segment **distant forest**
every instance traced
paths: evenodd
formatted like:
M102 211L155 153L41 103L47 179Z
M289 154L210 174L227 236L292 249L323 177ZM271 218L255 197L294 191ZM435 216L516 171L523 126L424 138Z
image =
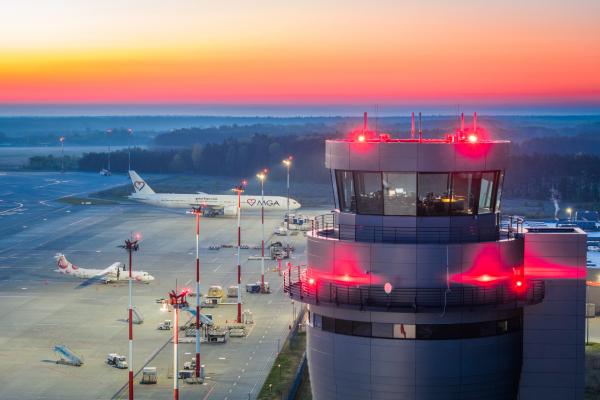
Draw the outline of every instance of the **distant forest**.
M284 125L260 124L178 129L154 137L154 145L148 148L133 148L132 153L132 167L143 173L186 173L249 178L262 168L270 168L275 179L284 177L284 170L281 166L281 160L291 154L295 159L292 172L296 180L323 183L329 180L328 172L324 167L324 139L338 137L358 123L360 119L339 121L333 126L320 121L303 124L295 122ZM526 138L513 144L510 163L505 186L504 195L509 198L548 200L553 190L559 192L562 200L578 202L600 202L600 123L595 119L588 121L578 121L577 129L571 127L567 135L550 135ZM107 166L107 152L89 152L78 158L67 158L64 165L66 169L96 172ZM26 168L35 170L60 169L61 161L56 155L45 157L32 157ZM111 167L114 172L127 172L127 150L111 152ZM437 137L442 132L441 119L432 121L425 137ZM524 120L533 124L530 130L542 134L537 120L533 118ZM567 126L570 119L552 119L561 126ZM399 122L383 119L380 126L385 129L386 123ZM553 127L545 133L556 133ZM505 124L504 119L497 124ZM508 129L497 126L499 130Z
M296 135L300 136L313 134L330 136L349 131L362 125L362 114L351 117L280 117L172 116L32 117L0 117L0 146L57 146L59 136L66 136L66 145L91 145L106 146L109 142L105 131L110 128L113 132L111 139L112 144L127 145L127 128L132 128L134 133L131 144L170 147L190 146L194 144L218 143L228 139L244 139L256 134L279 136ZM586 137L600 133L600 116L479 116L479 127L494 133L494 137L513 140L516 144L535 137ZM380 117L370 114L369 126L397 137L409 137L411 123L409 115ZM438 137L458 127L459 121L456 116L427 116L423 118L424 137ZM469 114L466 118L467 127L472 124L472 118Z
M132 165L138 172L163 173L184 173L207 174L245 178L253 177L255 173L264 168L272 169L272 177L277 178L283 177L282 160L290 155L294 156L293 172L295 179L319 182L329 179L324 164L324 144L323 137L314 135L281 137L262 135L255 135L247 139L229 139L220 143L195 144L188 147L172 149L148 149L134 148L131 153ZM69 160L68 166L75 170L97 172L107 167L107 152L87 153L77 160ZM60 169L60 158L50 156L46 157L32 157L27 168L40 170L47 169ZM127 172L128 155L127 150L111 152L111 168L113 172Z

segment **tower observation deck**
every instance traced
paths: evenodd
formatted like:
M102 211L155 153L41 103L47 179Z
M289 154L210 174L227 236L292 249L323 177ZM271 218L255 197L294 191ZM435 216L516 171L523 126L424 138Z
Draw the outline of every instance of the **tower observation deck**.
M528 309L543 309L548 292L546 275L527 272L526 230L501 229L500 214L503 181L508 162L510 142L483 138L474 131L449 135L442 139L397 139L363 129L352 134L349 140L326 140L326 167L330 169L337 210L317 218L307 238L307 267L289 267L284 278L284 288L292 298L309 305L307 354L312 392L315 399L516 399L523 390L523 366L529 365L524 353ZM565 267L579 272L581 265L578 261ZM576 272L574 291L580 290L580 281ZM574 241L581 241L581 231L573 232Z

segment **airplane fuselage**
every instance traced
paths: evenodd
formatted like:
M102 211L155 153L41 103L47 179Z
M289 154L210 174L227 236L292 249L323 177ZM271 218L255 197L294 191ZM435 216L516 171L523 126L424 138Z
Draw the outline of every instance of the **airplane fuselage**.
M130 199L157 206L172 208L187 208L200 206L218 208L223 208L226 215L232 215L237 212L238 200L237 195L185 194L163 193L134 193L129 196ZM263 203L265 211L283 211L287 210L287 198L282 196L264 196L264 203L261 196L242 195L240 205L242 210L261 210ZM297 201L290 199L290 210L298 209L300 206Z
M94 278L98 276L103 273L103 270L97 269L91 269L79 268L76 270L58 270L58 272L78 278L85 279L89 279ZM107 283L111 283L121 281L127 281L129 278L128 271L121 271L117 274L116 272L111 272L106 274L102 276L102 281ZM148 278L148 274L144 272L136 271L132 271L132 280L140 282L149 283L151 279Z
M57 263L58 267L57 272L66 275L82 279L90 279L97 278L102 281L108 283L120 281L127 281L129 278L129 274L122 262L116 262L105 269L95 269L79 267L69 262L63 255L59 253L54 257L58 259ZM145 271L132 271L132 280L140 282L148 283L155 278Z

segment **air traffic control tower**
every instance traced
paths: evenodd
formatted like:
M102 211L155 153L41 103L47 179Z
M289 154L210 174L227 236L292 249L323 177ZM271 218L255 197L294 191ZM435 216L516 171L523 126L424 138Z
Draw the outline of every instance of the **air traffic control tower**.
M382 399L565 400L584 398L584 333L586 253L586 234L577 228L523 228L517 220L500 219L501 196L510 145L508 141L492 140L474 129L435 139L398 139L361 129L345 140L327 140L325 166L330 169L337 211L317 218L307 240L307 265L288 268L283 284L292 299L308 304L307 353L312 394L316 400Z

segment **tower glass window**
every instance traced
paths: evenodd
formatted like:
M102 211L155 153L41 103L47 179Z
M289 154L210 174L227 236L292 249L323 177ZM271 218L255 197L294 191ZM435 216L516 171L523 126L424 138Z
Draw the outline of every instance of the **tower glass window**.
M493 208L494 206L493 201L496 178L497 174L494 172L482 172L478 209L478 214L488 214L493 212Z
M382 174L378 172L354 172L354 182L357 212L360 214L364 214L379 215L383 214L382 179Z
M416 173L400 172L383 172L384 211L385 215L416 215L417 185Z
M449 214L449 173L419 173L418 178L418 187L417 214L420 216L443 216Z
M471 215L476 214L477 210L476 209L479 199L479 191L481 179L481 173L477 172L461 172L452 174L452 190L451 194L448 198L443 200L449 202L451 214L454 215Z
M442 173L428 172L368 172L335 170L335 179L340 211L366 215L410 216L464 216L480 214L489 214L499 210L503 173L499 171Z
M495 211L498 212L500 211L502 189L504 177L504 172L500 171L498 174L497 179L497 187L496 194L495 207Z
M345 212L356 212L356 206L354 190L354 186L353 175L352 171L348 171L336 170L336 180L337 184L339 201L339 205L340 211Z

